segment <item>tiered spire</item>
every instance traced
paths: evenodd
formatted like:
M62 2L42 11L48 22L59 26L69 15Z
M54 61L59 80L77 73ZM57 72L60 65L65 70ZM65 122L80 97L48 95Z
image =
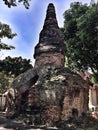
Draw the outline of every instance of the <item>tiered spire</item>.
M65 51L64 38L63 34L59 28L58 25L56 17L55 8L53 4L51 2L48 6L45 20L43 28L41 32L40 33L39 42L35 48L35 52L34 57L35 59L37 55L38 56L43 53L51 53L49 52L53 53L51 52L55 53L53 52L59 52L63 54L65 54Z
M52 26L58 27L58 25L56 17L55 9L53 4L51 3L48 5L46 17L43 28L48 27L48 29L51 25Z

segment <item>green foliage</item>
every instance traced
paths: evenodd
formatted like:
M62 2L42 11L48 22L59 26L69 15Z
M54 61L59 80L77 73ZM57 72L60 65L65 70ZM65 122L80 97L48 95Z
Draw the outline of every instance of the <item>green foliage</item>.
M0 93L4 93L9 87L10 84L13 80L14 76L12 75L13 76L9 75L9 76L4 73L5 72L0 72Z
M12 58L9 56L7 57L3 60L0 60L0 69L1 73L3 70L7 75L11 74L9 75L13 75L17 76L22 73L31 68L32 68L32 65L30 64L30 60L24 59L21 57L16 57Z
M4 24L0 22L0 51L5 49L6 50L14 49L15 47L8 45L2 42L1 39L5 38L5 37L9 39L11 39L15 36L17 35L14 33L12 33L12 31L9 25L5 24Z
M30 7L29 2L32 0L3 0L6 6L7 5L9 8L14 7L18 5L17 3L23 3L23 4L27 10L28 8L29 10L29 5Z
M30 63L30 60L24 59L21 58L23 57L18 57L12 58L9 56L7 57L3 60L0 60L0 93L3 93L4 92L9 88L10 84L15 77L29 69L33 67L32 66Z
M91 74L90 77L90 81L95 84L96 83L98 83L98 75Z
M82 70L84 71L89 69L87 68L91 68L92 71L95 75L98 74L98 3L94 3L90 6L77 2L75 2L70 5L70 9L66 11L65 10L64 17L65 21L64 22L64 31L66 44L67 50L66 54L67 58L67 62L66 64L73 69L78 70Z

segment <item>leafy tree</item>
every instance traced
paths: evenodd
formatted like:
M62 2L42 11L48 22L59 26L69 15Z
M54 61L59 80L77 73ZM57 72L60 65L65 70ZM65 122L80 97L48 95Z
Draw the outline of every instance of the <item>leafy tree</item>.
M92 70L93 74L97 76L98 78L98 3L94 4L91 5L93 6L87 6L86 4L82 5L84 4L77 2L73 3L72 3L69 10L65 11L64 16L65 21L64 22L64 30L66 45L67 50L66 54L67 58L66 64L73 69L77 70L81 70L84 71L89 69L90 68Z
M8 56L8 58L7 56L4 60L0 60L0 93L4 93L8 88L11 81L12 83L13 78L18 75L22 73L28 69L33 67L32 66L30 63L30 60L24 59L23 59L20 57L18 57L12 58ZM9 25L5 24L0 22L0 51L2 50L6 50L15 49L15 47L2 42L2 39L6 37L6 38L11 39L18 34L14 33L12 33L12 31ZM29 6L29 1L31 0L3 0L6 6L7 5L10 9L10 7L15 6L17 6L17 2L19 3L23 3L23 4L28 10Z
M32 66L30 63L30 60L24 59L21 57L16 57L12 58L10 56L6 57L4 60L0 60L0 72L5 72L5 74L10 75L15 75L15 77L29 69L33 67Z
M13 75L8 76L8 74L7 76L4 72L0 72L0 93L4 93L9 87L10 83L12 82L14 77L13 76Z
M6 6L7 5L10 9L10 7L14 6L13 7L17 6L18 3L23 3L23 4L27 10L28 8L29 10L29 5L30 7L29 2L32 0L3 0Z
M2 42L2 39L6 37L6 38L11 39L15 36L17 35L14 33L12 33L12 31L9 25L5 24L4 24L0 22L0 51L5 49L6 50L14 49L15 47L8 45Z

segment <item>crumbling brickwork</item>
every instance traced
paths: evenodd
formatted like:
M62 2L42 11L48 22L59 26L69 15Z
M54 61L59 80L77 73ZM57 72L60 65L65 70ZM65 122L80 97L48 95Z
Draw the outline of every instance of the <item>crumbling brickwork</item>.
M46 65L50 65L60 67L60 66L63 67L65 62L65 58L63 54L57 53L51 53L47 54L41 54L40 56L36 57L35 66L37 68L41 68Z
M35 50L34 56L35 60L35 64L33 69L29 70L23 74L16 78L12 84L19 93L21 89L21 91L20 95L24 93L24 89L26 93L27 91L26 102L23 104L17 104L19 109L22 105L26 106L21 108L24 108L27 112L29 109L30 115L32 115L35 120L35 122L39 120L40 124L49 124L53 123L57 121L64 121L70 118L76 118L82 114L82 113L86 113L88 109L88 87L85 81L77 74L73 72L68 68L64 67L65 59L65 52L66 50L64 42L64 38L63 34L59 28L57 23L54 5L53 4L49 4L47 11L46 17L43 28L40 34L39 43L36 45Z
M65 52L66 50L64 42L64 37L63 33L58 26L57 20L56 18L55 9L53 5L54 4L49 4L47 11L46 17L43 28L40 34L39 38L39 42L35 47L34 57L35 59L35 63L34 67L38 68L41 67L45 66L46 65L50 65L60 67L64 66L65 60Z

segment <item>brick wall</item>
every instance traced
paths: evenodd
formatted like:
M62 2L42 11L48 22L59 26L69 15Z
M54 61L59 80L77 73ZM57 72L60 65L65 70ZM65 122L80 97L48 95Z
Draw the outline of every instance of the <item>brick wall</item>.
M65 60L65 58L63 54L59 53L49 53L51 54L44 53L46 54L41 54L41 55L36 57L35 65L33 65L37 68L38 68L42 67L46 65L50 65L60 67L64 66Z

